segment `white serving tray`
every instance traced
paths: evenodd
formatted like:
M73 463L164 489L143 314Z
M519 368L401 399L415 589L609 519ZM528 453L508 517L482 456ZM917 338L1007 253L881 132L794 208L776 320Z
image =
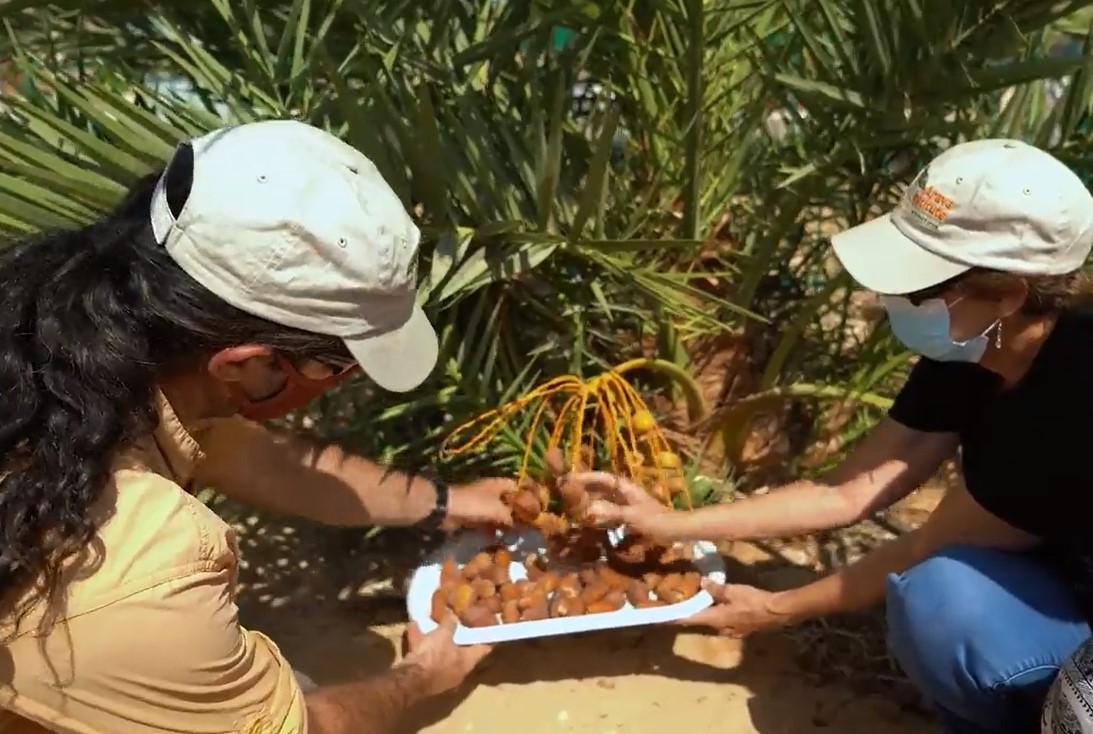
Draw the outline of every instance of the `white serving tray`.
M455 643L461 645L493 643L571 634L590 631L659 624L686 618L711 605L714 601L707 591L701 590L697 595L685 601L670 605L638 609L628 603L617 611L572 617L503 624L474 628L459 625L454 635ZM513 559L509 569L513 581L527 577L523 561L529 554L543 552L545 538L532 528L519 528L507 532L500 537L474 532L467 532L446 544L426 560L425 564L416 570L411 580L407 596L407 607L410 620L416 622L424 634L433 630L438 626L431 618L431 598L439 585L441 564L451 554L461 566L482 550L499 541L512 551ZM701 542L694 545L694 563L704 578L720 583L725 583L725 564L712 543ZM609 533L613 546L622 538L622 531L614 530Z

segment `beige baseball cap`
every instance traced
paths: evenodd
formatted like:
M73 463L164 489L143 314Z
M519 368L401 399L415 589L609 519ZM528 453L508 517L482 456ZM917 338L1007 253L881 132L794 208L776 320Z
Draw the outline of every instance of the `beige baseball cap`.
M1077 175L1048 153L1018 140L988 139L957 144L936 157L915 177L895 211L831 237L834 252L850 275L864 287L883 294L906 294L929 288L976 267L1025 275L1061 275L1080 269L1093 247L1093 198Z
M188 142L193 152L192 187L180 211L172 213L163 176L153 196L151 216L154 235L183 270L219 297L243 311L281 325L341 338L366 374L384 389L400 392L418 387L434 369L439 352L436 332L417 303L416 266L420 233L399 199L368 158L330 133L298 121L274 120L223 128Z

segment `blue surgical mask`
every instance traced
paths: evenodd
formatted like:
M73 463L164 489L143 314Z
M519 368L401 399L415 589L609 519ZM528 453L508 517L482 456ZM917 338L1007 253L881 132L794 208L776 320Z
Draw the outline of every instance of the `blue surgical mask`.
M997 320L991 324L979 335L960 343L952 338L949 306L942 298L929 299L916 306L908 298L892 296L882 296L881 301L887 313L894 336L909 349L923 356L938 361L958 361L976 363L983 357L989 343L988 335L998 324Z

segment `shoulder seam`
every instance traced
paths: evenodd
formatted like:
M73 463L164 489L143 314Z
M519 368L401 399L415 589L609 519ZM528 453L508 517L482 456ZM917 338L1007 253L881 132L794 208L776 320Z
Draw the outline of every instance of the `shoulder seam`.
M213 543L209 533L209 529L199 516L198 511L194 504L200 501L183 487L178 481L147 468L137 469L125 468L117 472L131 471L149 475L155 479L169 485L179 494L180 498L185 504L185 510L192 521L198 534L198 555L199 561L213 561Z

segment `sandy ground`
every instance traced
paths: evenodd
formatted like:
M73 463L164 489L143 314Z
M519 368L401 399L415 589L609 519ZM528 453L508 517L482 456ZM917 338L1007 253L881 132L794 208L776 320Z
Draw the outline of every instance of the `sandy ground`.
M904 712L879 696L861 697L837 684L817 688L804 680L794 665L790 641L775 636L743 642L710 636L657 629L634 632L596 633L560 640L513 643L499 647L483 665L466 691L430 703L416 712L403 731L427 734L491 734L572 732L576 734L620 734L632 732L667 732L683 725L687 732L723 732L772 734L818 732L854 734L873 731L913 734L933 731L929 721L919 715ZM324 614L299 622L294 629L272 629L287 656L320 683L342 681L356 674L382 671L395 658L403 625L397 624L362 627L360 617Z
M802 679L792 662L788 641L771 638L746 642L663 630L588 635L561 640L509 644L494 651L466 691L421 708L402 731L432 734L491 734L572 732L576 734L621 734L625 732L720 732L778 734L817 732L855 734L874 731L913 734L932 732L929 722L878 697L861 698L841 686L814 687ZM367 657L379 671L385 667L375 663L393 658L402 626L394 625L355 635L350 645L331 646L318 660L306 639L285 634L278 636L285 652L310 668L320 683L337 681ZM343 639L344 629L333 623L322 636Z
M543 733L608 734L669 732L680 726L688 733L779 734L887 732L894 734L916 734L936 731L928 717L900 705L890 696L865 694L842 679L838 665L809 676L798 666L800 639L781 633L740 641L666 628L646 628L502 645L488 658L466 689L421 707L403 729L405 733L440 734L538 734ZM368 543L350 532L334 538L328 529L271 523L253 517L243 523L244 574L241 613L244 623L270 633L293 664L321 684L342 682L384 671L399 656L406 615L399 581L414 565L405 553L384 546L394 543L404 550L407 542L387 533ZM784 546L776 561L763 552L734 553L769 585L798 583L823 566L833 544ZM861 542L853 532L839 539L836 555L854 555ZM911 521L926 511L921 501L910 509Z

